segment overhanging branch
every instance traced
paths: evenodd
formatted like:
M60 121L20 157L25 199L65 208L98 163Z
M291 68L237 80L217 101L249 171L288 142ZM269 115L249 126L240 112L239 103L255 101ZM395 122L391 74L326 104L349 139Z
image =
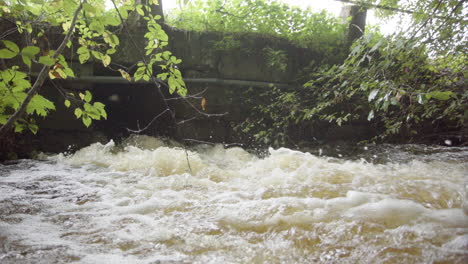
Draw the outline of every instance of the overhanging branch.
M392 11L395 12L410 14L410 15L417 14L425 14L427 13L417 11L415 10L408 10L400 8L383 5L369 3L357 0L334 0L337 1L345 3L348 3L366 8L374 8ZM447 19L447 17L445 16L433 16L434 18L443 19ZM466 20L462 19L452 19L453 21L462 22L466 22Z
M41 70L33 86L22 103L20 107L8 120L0 129L0 137L4 135L13 125L24 113L28 105L32 99L38 92L39 89L43 84L47 77L49 72L50 66L44 65ZM62 42L57 49L51 58L56 59L61 54L70 38L74 30L77 18L83 7L81 2L74 14L69 30L66 35Z

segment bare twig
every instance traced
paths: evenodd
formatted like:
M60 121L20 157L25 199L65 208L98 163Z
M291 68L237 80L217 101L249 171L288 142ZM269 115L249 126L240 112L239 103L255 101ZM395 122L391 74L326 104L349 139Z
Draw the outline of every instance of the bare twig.
M184 148L187 162L190 173L190 174L194 174L193 173L189 159L189 157L186 145L184 143Z
M161 89L161 84L156 77L152 76L151 75L151 80L154 84L156 87L159 94L163 100L164 105L166 109L161 113L154 118L150 123L150 124L153 122L164 113L168 110L172 119L174 124L176 124L175 115L173 111L171 110ZM139 52L139 55L143 62L146 68L149 69L149 65L146 60L144 55L141 52L141 50L133 38L129 37L130 40L135 49ZM114 0L111 0L118 15L121 21L124 26L124 30L126 31L129 36L131 35L127 25L124 20ZM144 129L139 131L140 134L142 132L149 127L149 125L147 125Z
M201 115L208 117L219 117L224 116L228 114L228 112L227 112L220 114L209 114L201 111L196 107L189 101L182 97L183 101L187 104L198 113Z
M415 10L408 10L389 6L376 4L367 3L362 1L356 0L334 0L340 2L353 4L356 5L361 6L365 8L374 8L387 10L397 12L409 14L425 14L424 12L420 12ZM459 22L465 22L468 20L458 19L451 19L452 21ZM447 17L441 16L432 16L435 18L444 19Z
M79 99L78 100L75 96L71 96L65 93L66 89L62 88L64 87L59 87L59 86L56 82L52 80L51 83L62 96L63 98L67 100L74 101L74 102L83 104L83 101Z
M216 145L216 143L204 141L193 139L182 139L185 141L197 143L201 144Z
M204 94L208 89L209 88L205 88L204 90L196 94L183 97L183 98L187 99L200 99L203 97L199 97L199 95ZM178 100L182 99L182 97L177 97L173 98L170 98L166 99L167 101L174 100Z
M153 118L144 128L137 130L132 130L127 128L128 131L134 133L141 133L148 129L159 117L163 116L166 112L170 111L169 109L165 109L165 110ZM139 124L138 127L139 129Z
M410 41L414 39L421 30L425 27L426 27L429 22L432 21L433 17L431 16L428 18L427 18L425 22L416 30L412 36L411 35ZM442 3L442 0L439 0L437 5L434 9L432 14L434 15L439 8ZM409 44L409 41L408 42Z
M185 123L189 122L196 119L197 117L196 116L194 117L180 121L177 123L177 125L181 125Z
M219 144L220 143L216 143L199 140L193 139L183 139L184 141L196 143L202 144L213 145ZM234 143L226 144L222 143L222 144L224 147L228 147L237 146L242 147L245 145L242 143Z
M13 28L12 28L6 31L1 35L0 34L0 39L3 39L7 37L7 36L12 34L18 31L17 27Z

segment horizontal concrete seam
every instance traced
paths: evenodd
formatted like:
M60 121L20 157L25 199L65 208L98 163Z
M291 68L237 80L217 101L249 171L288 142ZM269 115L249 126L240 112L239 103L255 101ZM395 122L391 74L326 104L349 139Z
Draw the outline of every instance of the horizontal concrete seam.
M205 83L210 84L233 85L245 86L264 87L279 87L292 88L299 86L286 83L265 82L259 81L239 80L231 79L209 78L184 78L183 80L187 83ZM84 82L99 83L125 83L129 84L136 83L151 83L148 81L140 80L136 82L127 80L119 76L82 76L77 78L70 78L65 80L68 81Z

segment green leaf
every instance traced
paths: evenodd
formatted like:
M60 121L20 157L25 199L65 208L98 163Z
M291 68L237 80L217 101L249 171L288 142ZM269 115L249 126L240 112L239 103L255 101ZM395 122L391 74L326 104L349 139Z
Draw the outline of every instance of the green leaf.
M28 56L26 57L32 58L40 52L40 48L35 46L28 46L24 48L23 48L22 52L21 52L23 56Z
M118 17L114 16L106 16L105 19L105 23L111 26L119 26L121 23L120 19Z
M93 13L94 15L95 11L95 7L92 5L88 3L84 3L83 5L83 9L88 12L91 13Z
M14 132L16 133L20 133L24 130L24 126L20 124L15 123L15 127Z
M95 102L93 106L99 111L101 116L103 116L106 120L107 118L107 114L104 108L105 108L105 105L99 102Z
M103 54L101 52L95 51L91 51L91 52L96 59L102 60Z
M116 52L116 49L112 48L110 50L109 48L106 52L106 54L112 55L113 54Z
M103 103L99 102L95 102L93 105L95 108L100 109L104 109L105 105Z
M18 46L13 42L8 40L2 40L2 42L6 47L8 49L17 54L18 54L20 50Z
M90 57L90 53L88 52L89 53L80 54L79 56L79 60L81 64L83 64L87 61L88 61Z
M176 81L174 77L170 76L168 79L169 90L170 94L174 93L178 87L178 83Z
M30 68L31 68L32 63L30 57L26 56L22 56L22 59L25 64Z
M8 121L9 117L8 115L0 114L0 124L2 124L2 125L6 123Z
M103 34L105 30L105 28L103 24L101 22L97 21L93 21L89 26L90 29L95 31L100 34Z
M57 69L56 67L55 72L59 74L62 79L66 79L67 78L67 74L62 70L64 69L58 68Z
M74 73L72 69L68 67L64 67L66 68L63 68L63 70L67 76L75 78L73 77L75 77Z
M111 38L110 36L112 42L115 46L119 45L120 41L119 43L119 37L118 39L117 35L113 34L112 36L111 34Z
M85 46L82 46L78 48L77 51L78 54L84 54L89 53L89 49Z
M165 80L166 80L169 74L170 73L161 73L157 75L157 77L164 81Z
M100 120L101 114L101 112L93 106L88 103L87 103L83 105L86 112L89 117L96 120Z
M82 113L82 109L78 108L76 108L74 112L75 116L78 118L80 118L81 117L83 112Z
M121 69L119 69L119 71L124 79L129 80L127 81L132 81L132 79L130 75L130 74L125 71Z
M106 55L102 56L102 62L104 66L105 67L106 67L110 64L111 60L111 57L109 55Z
M431 97L436 99L439 100L445 101L449 99L453 94L453 92L449 91L444 92L438 91L433 91L435 92L428 93Z
M69 30L71 26L71 21L66 21L68 22L62 23L62 28L64 32L70 31Z
M85 126L88 127L91 125L92 121L92 120L91 118L87 116L83 116L82 121Z
M52 102L40 95L35 95L27 106L26 111L29 114L35 113L40 116L44 116L43 117L47 116L49 110L55 110L55 106L54 106L53 102Z
M16 56L18 54L10 50L6 49L0 49L0 59L10 59Z
M83 100L89 103L92 99L92 94L87 90L85 93L85 97L84 95Z
M55 64L55 59L54 59L49 56L42 56L40 57L38 62L42 64L44 64L48 66L51 66Z
M144 16L145 15L143 9L142 10L142 5L137 5L136 10L139 15Z
M157 35L159 40L162 41L168 41L168 35L163 31L165 30L160 29L162 30L158 31L158 35Z
M28 124L28 127L30 131L34 134L37 134L38 128L38 126L34 124Z
M68 109L70 107L71 103L69 100L65 100L64 103L64 104Z
M126 10L122 8L120 8L119 11L123 19L127 19L128 18L128 14L127 10Z

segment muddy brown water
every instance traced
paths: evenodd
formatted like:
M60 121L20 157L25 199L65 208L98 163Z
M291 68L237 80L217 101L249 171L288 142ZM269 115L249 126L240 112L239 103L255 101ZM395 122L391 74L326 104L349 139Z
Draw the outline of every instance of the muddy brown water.
M468 181L468 148L449 148L430 146L375 146L354 157L337 158L286 149L271 149L263 158L239 148L224 148L220 146L203 146L186 151L178 146L170 146L155 138L139 137L122 148L113 143L92 145L71 155L43 156L41 160L23 160L14 164L0 165L0 263L468 263L468 205L464 205Z

